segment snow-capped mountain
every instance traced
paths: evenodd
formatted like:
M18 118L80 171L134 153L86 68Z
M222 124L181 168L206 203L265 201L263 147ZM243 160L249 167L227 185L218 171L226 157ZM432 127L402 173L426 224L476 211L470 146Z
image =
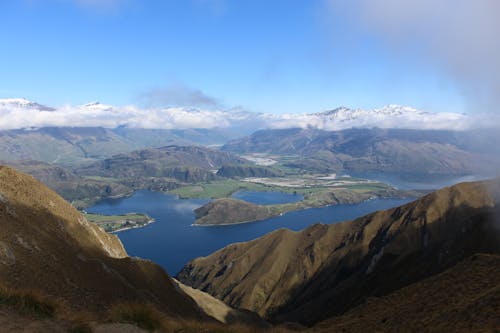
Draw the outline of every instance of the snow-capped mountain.
M267 116L269 127L274 128L305 128L309 127L326 130L339 130L351 128L400 128L423 129L448 129L461 130L469 128L472 125L471 118L465 115L456 113L435 113L419 110L408 106L392 105L388 105L382 108L365 110L366 109L352 109L345 107L341 107L331 110L317 113L305 114L293 114L275 115Z
M56 110L54 108L39 104L35 102L28 100L24 98L6 98L4 99L0 99L0 109L13 108L35 109L43 111L52 111Z
M490 117L471 116L455 113L432 113L406 106L390 105L377 109L353 109L342 107L327 111L316 113L292 114L277 114L257 113L239 109L229 109L207 110L199 108L185 107L155 108L141 108L133 105L123 106L116 106L94 102L78 106L65 105L57 108L52 108L21 98L11 98L9 99L0 99L0 129L10 129L53 126L58 127L68 126L73 127L99 127L112 128L121 127L150 129L229 128L250 132L261 129L271 128L315 128L325 130L339 130L351 128L375 128L440 129L460 130L488 126L493 123Z
M402 116L410 114L420 115L429 114L428 112L422 111L408 106L404 106L391 104L379 109L364 110L362 109L351 109L343 106L332 110L311 114L313 115L323 117L327 117L331 119L344 120L350 120L362 117L370 116L376 114L386 116Z

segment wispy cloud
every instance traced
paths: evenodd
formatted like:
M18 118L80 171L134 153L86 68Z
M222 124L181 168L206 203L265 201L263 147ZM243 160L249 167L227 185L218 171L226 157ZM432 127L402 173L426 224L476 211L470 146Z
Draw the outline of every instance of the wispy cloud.
M154 88L140 94L139 99L141 103L148 107L182 107L186 106L214 108L220 106L220 101L216 98L208 95L201 90L189 87L187 85L180 83L173 83L163 87Z
M440 70L456 82L469 102L469 110L490 110L498 112L500 103L500 39L498 35L500 28L500 2L496 0L417 0L325 0L331 10L349 17L353 29L361 28L366 32L382 38L393 54L402 58L408 57L410 52L428 64Z

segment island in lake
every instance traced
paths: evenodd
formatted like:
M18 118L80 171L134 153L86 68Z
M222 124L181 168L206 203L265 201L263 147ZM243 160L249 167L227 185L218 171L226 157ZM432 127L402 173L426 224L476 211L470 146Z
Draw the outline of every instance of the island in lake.
M107 232L117 232L135 228L138 228L146 226L153 222L155 220L146 214L135 213L131 213L120 215L106 215L89 213L85 213L85 217L86 217L88 221L95 223Z

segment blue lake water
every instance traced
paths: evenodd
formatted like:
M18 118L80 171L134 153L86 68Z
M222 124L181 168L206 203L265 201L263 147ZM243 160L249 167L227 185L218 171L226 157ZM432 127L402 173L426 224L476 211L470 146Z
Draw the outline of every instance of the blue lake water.
M268 192L250 191L243 190L235 192L230 196L233 198L243 200L251 203L263 205L280 204L297 202L302 200L303 196L300 194L287 193L283 192L278 192L272 191Z
M425 177L424 176L412 178L413 177L393 174L394 175L383 173L369 173L355 174L354 172L353 176L368 179L380 181L403 190L410 190L412 189L417 190L421 189L428 190L435 190L462 182L476 181L494 178L494 176L480 175L455 176L445 177L434 177L429 176Z
M330 206L290 212L280 216L257 222L230 226L208 227L193 227L194 217L193 209L201 206L209 201L201 199L178 199L177 196L148 191L138 191L131 197L119 199L106 199L87 210L88 212L106 214L122 214L130 212L146 213L157 221L146 227L124 231L117 234L123 243L129 255L151 259L165 268L170 275L175 275L188 261L200 256L205 256L231 243L251 240L277 229L286 228L297 231L315 223L333 223L358 217L377 210L385 209L403 204L412 199L375 199L366 201L359 204Z

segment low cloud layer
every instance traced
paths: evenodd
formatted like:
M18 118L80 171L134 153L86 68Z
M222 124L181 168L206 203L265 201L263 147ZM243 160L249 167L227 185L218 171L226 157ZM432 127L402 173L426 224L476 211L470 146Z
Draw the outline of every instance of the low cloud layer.
M158 108L160 107L142 108L135 106L125 106L117 107L98 103L94 103L81 106L66 105L58 108L49 108L42 105L21 99L12 99L8 100L0 100L0 130L48 127L96 127L115 128L121 126L133 128L158 129L221 128L244 128L250 130L256 130L266 128L314 128L326 130L338 130L356 127L365 127L425 129L438 129L461 130L490 127L497 122L492 114L470 116L454 113L432 113L395 105L390 105L380 109L368 110L341 108L326 112L307 114L265 114L249 112L236 109L214 109L175 107Z

